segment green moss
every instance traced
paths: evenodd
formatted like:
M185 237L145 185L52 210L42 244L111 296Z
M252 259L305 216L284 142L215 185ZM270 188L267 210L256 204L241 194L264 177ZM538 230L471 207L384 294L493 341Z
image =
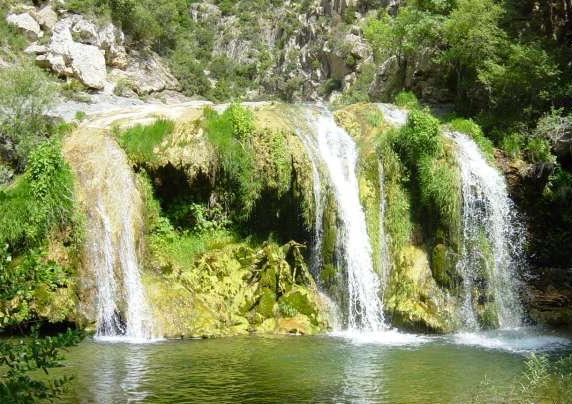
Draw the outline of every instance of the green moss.
M407 175L405 167L400 160L399 155L393 150L392 143L396 132L390 131L380 134L377 140L377 154L383 166L385 184L385 190L387 201L387 208L385 220L385 226L387 231L391 237L391 249L394 255L410 242L413 229L412 214L410 202L411 198L407 185Z
M452 274L454 274L455 267L455 263L453 259L453 254L445 244L437 244L433 249L431 260L431 270L434 278L438 284L450 289L453 285Z
M276 295L273 290L267 288L263 288L260 297L260 299L256 307L256 312L260 314L264 318L270 318L274 317L274 311L276 303Z
M421 107L419 101L414 93L409 91L400 91L394 98L394 102L397 106L409 109L417 109Z
M417 331L447 332L453 329L452 314L454 310L446 296L438 287L433 279L426 255L422 250L411 246L402 250L394 266L386 299L386 308L390 313L392 320L392 324Z
M288 306L293 309L296 313L289 313L288 317L293 317L297 313L303 314L311 318L316 316L318 311L316 305L307 289L296 287L285 295L279 299L279 304L282 305L284 304Z

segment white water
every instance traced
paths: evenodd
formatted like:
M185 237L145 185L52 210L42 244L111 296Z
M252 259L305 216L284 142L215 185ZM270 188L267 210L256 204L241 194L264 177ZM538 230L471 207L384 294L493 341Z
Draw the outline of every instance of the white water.
M524 236L519 225L514 216L514 206L508 195L506 184L503 176L487 162L474 141L464 134L455 132L449 135L458 146L458 158L462 180L463 208L462 224L463 228L463 239L461 257L458 268L463 277L464 298L461 310L461 316L467 329L479 329L473 292L477 286L476 282L484 262L489 261L487 272L488 280L488 289L497 313L499 328L513 328L521 326L523 313L518 293L519 285L517 270L520 264L521 249ZM481 251L483 234L490 247L490 252Z
M376 104L378 108L383 114L384 120L393 126L398 127L404 126L407 122L409 114L407 110L392 104L381 103Z
M86 213L86 233L84 270L93 276L94 284L92 293L96 317L96 339L111 341L138 342L147 342L153 339L154 334L152 318L141 277L138 253L138 235L142 234L143 224L143 202L136 185L133 173L125 155L115 142L100 134L88 131L76 134L66 147L69 161L76 172L80 196Z
M357 180L356 169L358 158L358 152L354 141L344 130L337 126L331 114L324 110L318 117L310 116L309 121L312 126L318 153L327 170L330 184L333 188L340 222L338 226L338 252L340 260L344 265L346 271L348 292L348 326L349 330L372 331L377 331L385 329L382 302L380 298L381 287L379 279L373 268L372 249L367 231L365 215L359 199L359 189Z

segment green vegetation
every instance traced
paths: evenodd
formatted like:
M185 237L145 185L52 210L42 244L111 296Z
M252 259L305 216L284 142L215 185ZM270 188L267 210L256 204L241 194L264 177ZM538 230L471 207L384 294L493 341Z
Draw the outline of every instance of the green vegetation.
M485 136L481 128L477 123L470 119L465 119L457 118L450 121L451 128L455 131L463 133L469 135L476 142L480 149L485 155L490 162L494 162L495 159L494 154L494 145L492 141Z
M413 92L407 91L401 91L395 96L394 101L395 105L405 108L410 109L418 109L420 106L419 101Z
M0 373L3 377L0 381L0 401L17 404L41 402L46 400L53 401L59 398L66 391L71 378L67 376L47 381L31 377L28 373L41 371L48 375L48 370L62 366L63 357L60 351L77 344L81 341L82 337L80 333L68 330L67 332L54 337L39 337L37 330L33 330L30 339L4 340L0 341Z
M29 153L47 137L50 130L48 119L44 115L53 102L56 90L42 70L32 65L25 64L14 68L0 69L0 111L0 148L5 148L4 143L13 144L12 149L6 150L19 171L23 170L26 164Z
M487 379L483 380L478 390L473 397L473 402L504 402L527 403L543 402L566 403L572 401L572 356L565 356L557 359L544 355L532 354L525 363L525 368L519 377L514 380L510 386L501 388Z
M0 308L0 324L4 326L12 326L41 317L56 321L63 321L73 310L74 295L70 288L74 286L73 269L50 258L47 249L49 244L59 240L68 244L71 255L78 244L77 221L74 214L73 181L70 169L64 161L57 141L47 141L32 152L25 174L11 187L5 190L0 190L0 209L4 213L0 218ZM61 307L48 307L57 299Z
M231 187L237 190L237 202L243 217L248 217L261 192L262 186L262 179L257 175L255 162L256 158L251 138L254 134L253 116L251 112L238 104L233 104L220 115L210 109L205 109L205 130L209 139L216 147L223 173L229 182Z
M173 132L175 126L175 122L165 119L159 119L150 125L143 125L139 124L125 131L121 132L116 130L116 134L119 143L126 152L131 160L135 163L154 162L154 148L161 144L165 137Z
M387 201L387 209L385 223L388 232L391 236L392 251L396 254L410 242L413 229L410 195L408 189L408 173L399 156L393 148L393 141L398 135L397 131L393 130L379 136L378 141L377 152L382 161L385 175L385 189Z
M0 59L12 62L18 61L20 57L20 53L26 46L27 42L24 36L17 32L15 28L9 25L5 18L0 18ZM6 16L9 6L4 1L0 7L0 15Z

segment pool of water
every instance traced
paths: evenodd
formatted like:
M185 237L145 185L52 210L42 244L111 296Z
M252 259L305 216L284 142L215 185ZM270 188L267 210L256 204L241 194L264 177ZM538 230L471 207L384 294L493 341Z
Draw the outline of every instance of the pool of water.
M200 340L166 341L144 344L99 342L89 339L67 353L66 367L60 370L74 377L72 388L64 402L97 403L147 402L158 403L201 402L221 403L232 402L267 403L275 402L396 403L461 403L471 401L484 380L492 381L499 386L509 386L523 369L526 358L532 352L547 352L561 354L571 351L568 338L527 329L511 331L443 336L430 336L405 334L394 331L372 334L343 333L319 337L285 336L265 337L255 336Z

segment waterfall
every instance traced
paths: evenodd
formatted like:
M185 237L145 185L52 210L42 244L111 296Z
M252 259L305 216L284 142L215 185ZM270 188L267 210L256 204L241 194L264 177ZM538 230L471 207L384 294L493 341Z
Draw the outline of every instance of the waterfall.
M152 319L140 271L138 242L143 232L143 201L138 189L129 163L124 153L112 139L89 130L79 130L67 143L65 147L66 156L76 175L78 191L86 217L85 253L83 266L86 273L94 279L94 289L91 298L95 307L97 331L95 337L103 339L123 338L127 340L144 341L152 339L154 335Z
M346 270L348 294L348 327L353 330L378 331L385 328L383 313L382 302L379 296L381 287L379 279L373 268L371 243L367 232L366 217L360 202L356 168L358 160L358 152L355 142L344 130L337 126L331 114L327 111L323 111L318 118L310 114L309 120L312 127L313 142L304 142L311 155L317 153L328 174L329 183L333 190L337 205L339 222L338 229L338 249L339 259L343 264Z
M484 263L487 268L488 290L491 295L500 328L520 327L523 313L518 293L519 284L517 270L521 261L522 245L524 237L521 227L515 217L514 205L508 196L506 183L502 175L486 161L475 142L466 135L457 132L449 134L458 147L458 159L460 167L462 182L463 211L462 218L463 234L461 258L458 264L458 269L463 278L464 295L460 314L467 328L477 329L478 325L473 293L477 286L476 282Z

